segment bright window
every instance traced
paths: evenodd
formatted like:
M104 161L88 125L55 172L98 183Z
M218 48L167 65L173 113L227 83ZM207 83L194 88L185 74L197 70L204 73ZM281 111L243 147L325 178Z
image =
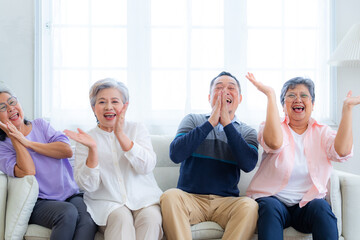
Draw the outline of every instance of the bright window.
M189 0L153 0L149 1L133 0L64 0L60 1L41 1L38 30L40 34L37 43L39 47L36 53L39 57L37 84L42 101L37 105L36 116L48 118L56 128L60 129L80 127L87 130L96 124L88 99L88 92L91 85L97 80L108 77L113 77L125 83L130 90L130 102L127 118L145 123L152 134L174 134L181 119L188 113L205 113L211 111L208 99L210 81L223 70L230 72L239 79L242 88L243 100L238 109L237 114L241 120L255 127L265 119L266 98L247 81L245 76L248 71L253 72L258 80L270 85L275 89L278 99L282 84L291 77L304 76L312 78L316 85L316 102L313 116L321 121L331 121L331 112L334 106L330 106L331 83L329 79L329 69L326 64L330 50L329 43L329 4L327 0ZM282 109L278 100L281 114Z

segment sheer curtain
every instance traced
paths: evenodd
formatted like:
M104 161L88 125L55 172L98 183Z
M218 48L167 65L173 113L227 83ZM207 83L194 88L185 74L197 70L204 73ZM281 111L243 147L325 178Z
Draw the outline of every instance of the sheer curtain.
M96 122L90 107L88 96L89 87L97 80L108 77L116 78L128 86L130 93L130 103L127 116L129 120L144 122L152 134L175 134L179 122L187 113L205 113L211 111L208 99L210 81L221 71L229 71L239 79L242 87L243 100L238 109L237 114L241 120L255 127L265 119L266 98L244 78L247 71L253 72L258 80L273 86L278 94L284 81L295 76L308 76L316 82L316 102L314 114L319 120L328 121L331 115L329 70L326 64L329 51L329 1L323 0L189 0L76 0L78 1L60 0L56 1L42 1L38 7L37 28L40 37L36 40L39 47L36 53L39 56L37 86L41 101L37 104L37 117L46 117L58 130L79 128L88 129L95 126Z

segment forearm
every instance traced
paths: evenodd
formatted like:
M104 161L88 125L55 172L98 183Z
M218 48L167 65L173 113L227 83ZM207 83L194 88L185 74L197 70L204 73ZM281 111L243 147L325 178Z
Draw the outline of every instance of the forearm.
M266 120L264 128L263 137L266 145L270 147L270 148L274 150L278 149L282 146L283 140L283 134L281 129L280 120L278 109L276 103L275 93L273 91L268 94L268 100L267 111Z
M229 126L224 127L224 130L227 136L228 142L233 154L235 157L241 170L248 172L252 171L255 167L258 159L258 151L254 148L256 148L256 146L252 147L247 143L241 135L235 128L232 124L227 125Z
M30 142L28 148L29 148L38 153L45 156L54 158L59 159L68 158L72 157L73 153L71 148L67 143L61 142L44 143L34 142Z
M15 139L10 137L13 146L16 152L16 163L14 171L14 175L17 177L23 177L27 175L35 175L36 172L34 163L30 154L26 148L18 141Z
M204 140L213 128L209 121L206 122L200 126L193 129L189 132L183 135L178 136L174 139L170 145L170 157L173 162L178 163L179 163L191 156L191 155Z
M89 149L88 156L86 160L86 166L90 168L95 168L98 164L98 155L97 148L95 145L94 147L90 147Z
M129 138L126 134L122 133L118 133L120 134L116 134L116 137L119 142L121 147L123 151L127 152L128 151L132 148L134 144Z
M337 153L342 157L348 155L351 151L353 144L352 123L352 106L350 106L344 105L342 111L342 116L337 133L335 139L334 146Z

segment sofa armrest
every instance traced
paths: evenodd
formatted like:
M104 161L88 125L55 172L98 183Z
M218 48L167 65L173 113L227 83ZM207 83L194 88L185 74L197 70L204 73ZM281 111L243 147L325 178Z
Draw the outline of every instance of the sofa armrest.
M342 235L346 240L359 239L360 234L360 230L359 226L360 222L360 206L359 202L360 196L360 175L357 175L340 171L335 171L339 177L340 186L342 198Z
M37 181L34 176L26 176L22 178L18 178L8 177L7 193L6 214L5 239L22 239L27 229L29 219L36 201L37 201L39 190Z
M6 208L7 190L7 179L6 175L2 172L0 170L0 239L4 239L5 231L5 214Z

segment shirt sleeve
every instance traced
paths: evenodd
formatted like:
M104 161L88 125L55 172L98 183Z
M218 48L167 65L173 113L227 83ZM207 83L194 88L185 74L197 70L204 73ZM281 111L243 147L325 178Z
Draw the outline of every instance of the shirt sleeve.
M43 129L44 135L45 133L45 138L47 143L59 142L63 142L69 144L70 146L70 142L67 136L60 131L56 131L50 124L50 123L42 119L38 119L33 122L37 121L36 122L36 124L39 124L40 128Z
M326 126L324 137L322 138L326 147L326 151L328 159L329 159L332 161L340 162L344 162L348 160L349 158L353 156L353 145L351 151L348 155L347 155L343 157L339 156L335 149L335 139L337 132L333 130L328 126Z
M171 160L175 163L179 163L185 160L191 156L191 155L205 139L209 133L213 128L211 124L206 120L201 126L196 126L192 118L191 114L188 114L182 121L179 126L178 130L177 135L170 145L170 156Z
M241 133L237 131L232 122L223 128L226 134L230 148L236 159L240 168L241 169L246 172L249 172L255 168L258 158L258 148L257 150L258 145L256 139L256 131L249 128L247 132L245 130L244 134L246 138L243 137Z
M0 143L0 170L3 172L7 175L13 177L15 177L14 170L16 163L16 154L15 150L10 143L6 142L6 140Z
M88 156L88 148L85 146L79 143L76 144L75 154L74 175L75 180L80 188L88 192L93 192L97 190L100 184L100 172L99 165L98 165L94 168L90 168L86 165L86 161Z
M136 134L133 140L132 140L134 144L132 148L124 154L136 172L140 174L147 174L151 172L155 168L156 162L156 155L154 151L152 146L150 137L148 132L146 128L143 124L137 123L136 126Z
M277 149L276 150L272 149L267 145L266 144L264 140L263 134L264 132L265 122L262 122L259 127L258 137L258 141L262 147L265 153L270 153L274 154L279 153L283 150L285 145L287 145L288 142L285 137L287 135L284 131L282 126L283 136L283 142L281 147Z

